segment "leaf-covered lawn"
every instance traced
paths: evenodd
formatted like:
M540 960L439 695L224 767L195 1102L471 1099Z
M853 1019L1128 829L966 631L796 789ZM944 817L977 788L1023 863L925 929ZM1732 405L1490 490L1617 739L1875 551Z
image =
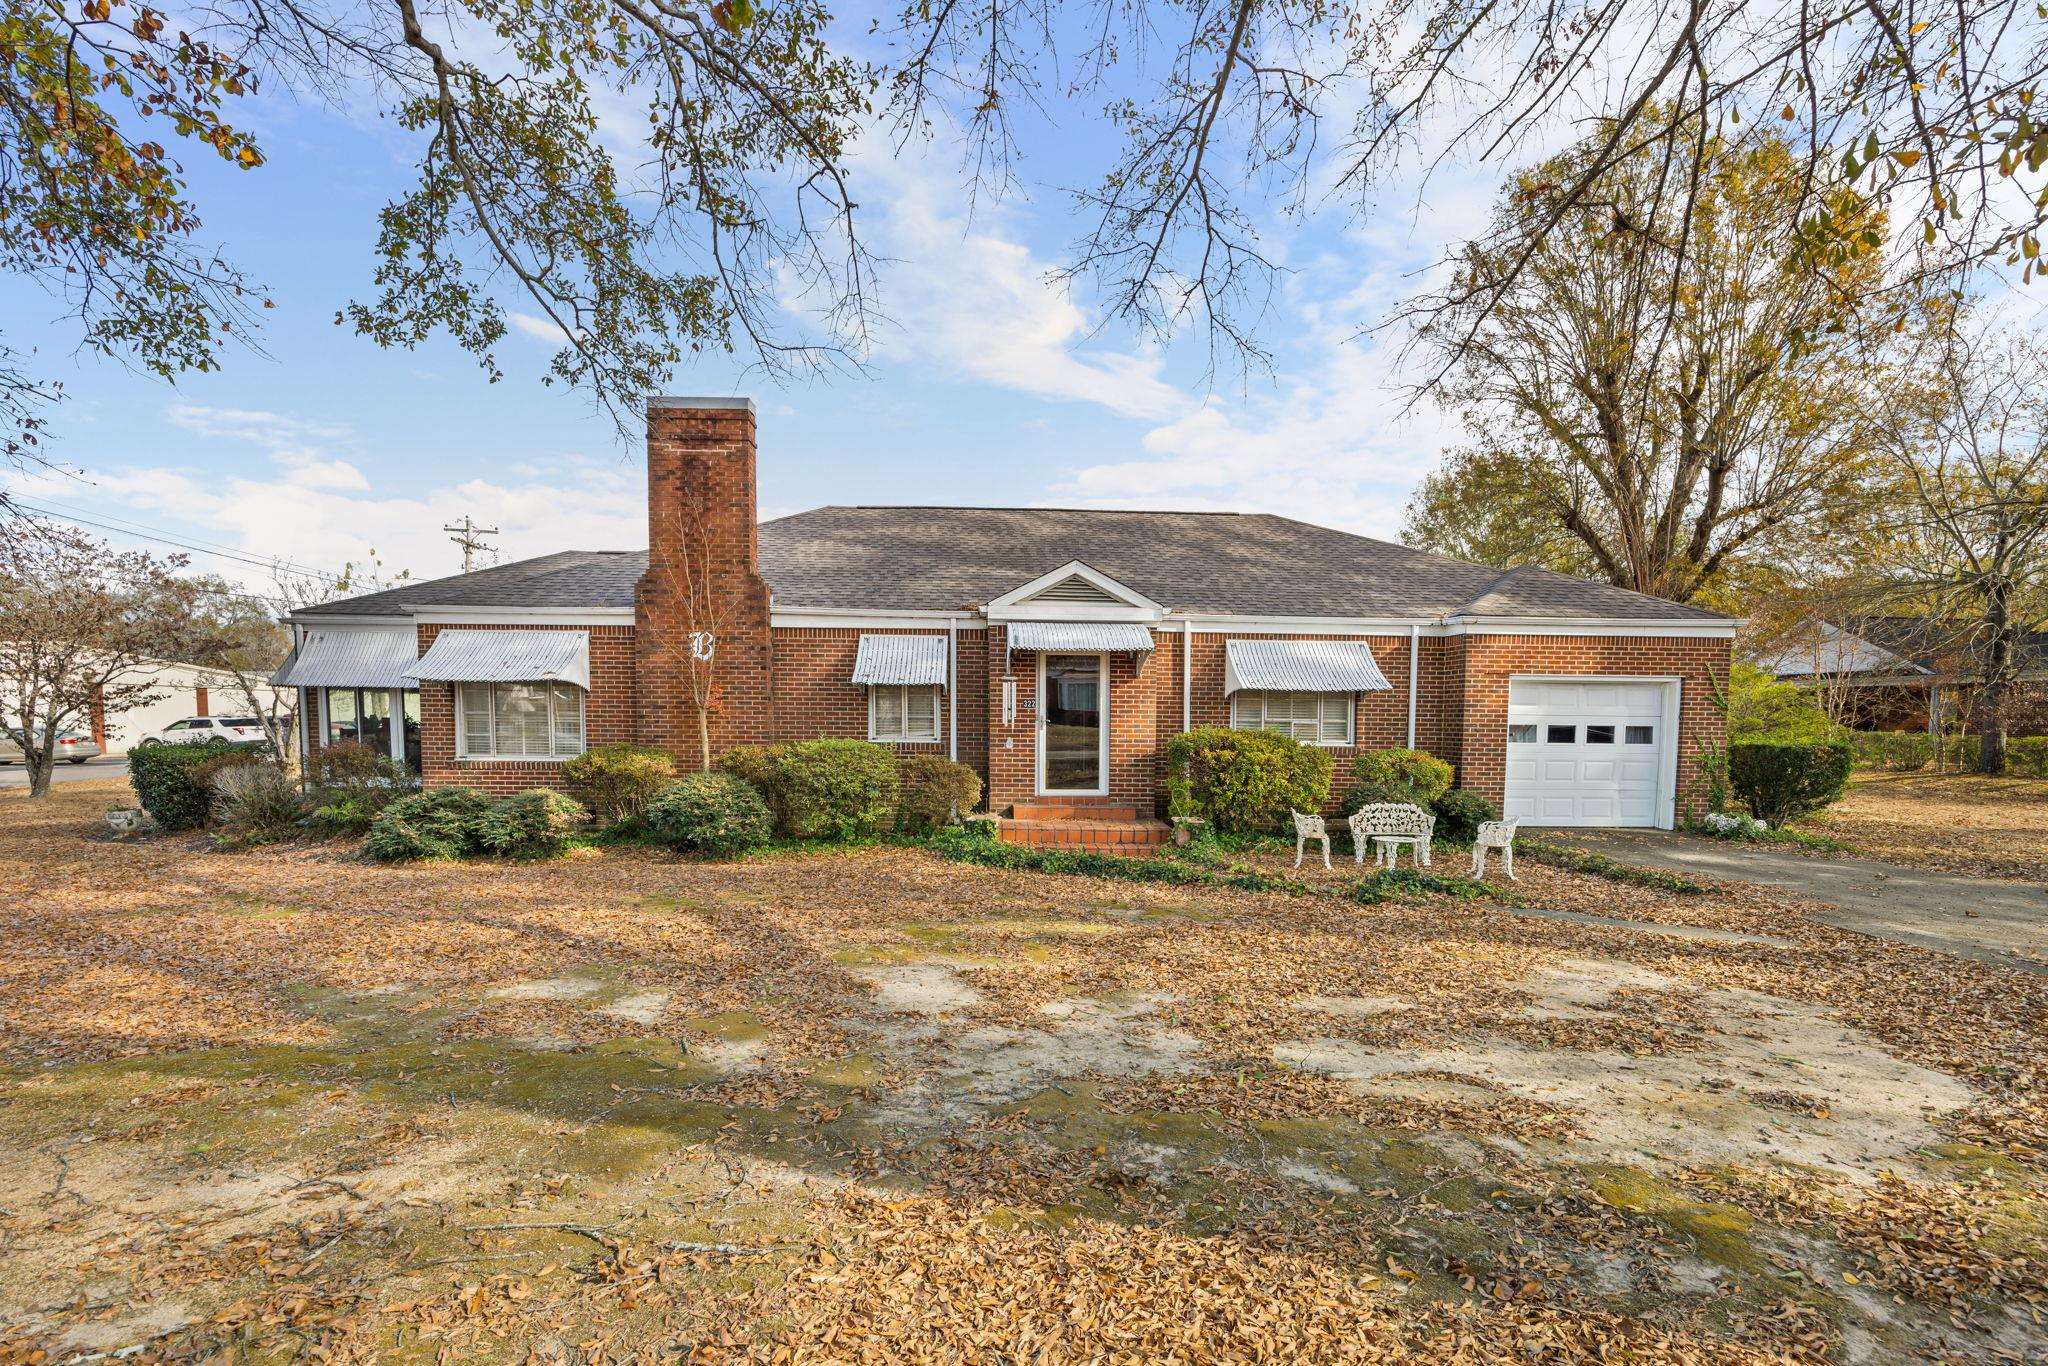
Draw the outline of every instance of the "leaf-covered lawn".
M1802 824L1803 829L1835 839L1870 857L1912 865L1995 878L2048 882L2048 779L1902 773L1858 774L1845 797L1831 808Z
M194 837L106 843L93 827L112 789L81 783L43 804L0 800L0 1361L142 1349L147 1355L762 1360L1162 1359L1754 1361L1936 1352L2024 1358L2043 1341L2046 980L1834 931L1777 893L1674 894L1525 864L1521 905L1641 922L1641 931L1434 896L1360 906L1314 869L1307 894L1171 887L983 868L894 847L700 865L626 849L545 865L367 866L336 845L218 854Z

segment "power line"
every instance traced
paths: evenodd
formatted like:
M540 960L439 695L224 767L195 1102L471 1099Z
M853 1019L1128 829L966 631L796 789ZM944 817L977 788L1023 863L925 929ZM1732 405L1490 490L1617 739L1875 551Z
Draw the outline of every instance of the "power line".
M15 506L74 524L133 538L157 542L193 553L207 555L272 571L283 568L318 579L331 586L342 581L339 575L295 565L282 560L267 560L231 551L212 548L157 532L146 532L34 505L15 499Z
M237 548L184 533L173 535L161 528L105 513L84 509L52 499L43 500L49 506L38 506L26 503L17 498L11 501L17 506L58 518L141 539L154 540L198 553L213 555L273 569L282 569L332 582L338 581L340 576L280 558L264 559Z

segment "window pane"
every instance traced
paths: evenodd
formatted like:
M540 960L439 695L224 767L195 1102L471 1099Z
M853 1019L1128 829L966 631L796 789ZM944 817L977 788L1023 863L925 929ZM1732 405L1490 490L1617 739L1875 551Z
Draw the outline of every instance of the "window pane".
M1558 744L1571 744L1576 742L1577 727L1573 725L1560 725L1552 724L1547 727L1546 739L1549 743Z
M357 693L353 690L331 689L327 691L328 737L330 743L355 739L357 735ZM194 720L192 729L210 729L210 722Z
M903 690L899 687L876 687L874 694L874 733L878 739L900 739L903 729Z
M463 725L463 750L466 755L483 756L492 753L490 686L479 684L464 684L460 687Z
M1353 708L1353 699L1351 695L1331 695L1321 698L1321 741L1326 744L1343 745L1351 743L1351 727Z
M906 691L906 736L915 739L935 739L937 732L937 694L935 690L920 688Z
M1609 725L1588 725L1586 729L1586 744L1611 744L1615 742L1615 726Z
M1510 743L1517 744L1533 744L1538 741L1537 726L1533 724L1514 724L1509 726L1508 738Z
M495 687L496 729L496 752L502 755L521 756L546 755L549 751L550 736L545 686L537 684L502 684Z
M1231 727L1237 729L1259 729L1262 725L1262 695L1255 692L1242 691L1233 695L1231 699Z
M1647 725L1630 725L1625 728L1625 739L1627 744L1652 744L1654 737L1654 727Z
M561 755L574 755L582 752L584 747L583 720L583 691L571 684L555 683L549 685L553 703L554 753Z

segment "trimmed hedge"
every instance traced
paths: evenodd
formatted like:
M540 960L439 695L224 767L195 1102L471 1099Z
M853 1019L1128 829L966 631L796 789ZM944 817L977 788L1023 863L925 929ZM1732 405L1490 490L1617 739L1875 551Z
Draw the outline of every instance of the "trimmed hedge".
M444 787L405 797L386 806L374 819L364 843L365 854L380 861L453 859L488 853L513 858L543 858L561 854L586 816L583 808L571 798L548 789L533 789L496 800L477 790L463 787Z
M766 753L767 792L784 834L800 839L845 839L871 837L894 827L902 785L894 752L882 745L852 739L822 739L771 747Z
M1170 815L1204 817L1218 830L1229 833L1268 833L1278 828L1290 808L1318 812L1329 796L1333 763L1328 753L1276 733L1204 726L1175 736L1166 745L1166 785Z
M1501 816L1498 807L1482 794L1464 789L1454 789L1441 794L1431 805L1436 818L1435 836L1443 839L1468 842L1477 838L1479 825L1483 822L1498 820Z
M1849 732L1847 738L1859 766L1880 768L1891 771L1917 771L1928 767L1937 757L1935 737L1924 731L1905 732ZM2048 736L2008 737L2007 746L2008 773L2014 776L2048 777ZM1980 737L1975 734L1943 737L1939 755L1945 767L1969 770L1976 764Z
M676 779L674 757L661 750L621 743L598 746L562 764L561 777L572 795L589 808L598 826L607 827L639 818L651 800Z
M224 767L261 761L244 748L217 741L200 744L155 744L139 746L129 753L130 777L140 803L163 831L196 830L207 822L213 798L209 780Z
M766 844L773 836L776 821L766 801L755 786L731 773L715 772L691 774L666 786L645 807L647 829L655 838L685 850L722 857L734 855Z
M1746 803L1751 813L1774 829L1832 803L1843 794L1853 765L1853 752L1847 743L1813 744L1741 743L1729 747L1730 780L1736 795Z
M1452 765L1424 751L1401 747L1361 752L1353 759L1352 770L1361 790L1372 790L1376 801L1408 802L1426 808L1450 790L1454 775ZM1354 811L1365 802L1347 803L1348 810Z
M973 810L980 800L982 789L980 777L971 767L936 755L913 755L900 764L901 788L899 822L904 829L917 832L933 830L953 823L960 816Z

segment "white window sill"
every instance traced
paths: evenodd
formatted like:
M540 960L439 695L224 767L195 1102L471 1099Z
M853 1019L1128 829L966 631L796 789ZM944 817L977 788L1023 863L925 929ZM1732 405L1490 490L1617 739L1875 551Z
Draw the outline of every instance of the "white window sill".
M463 764L526 764L557 765L582 756L580 753L549 756L534 756L460 755L456 756L456 762Z

